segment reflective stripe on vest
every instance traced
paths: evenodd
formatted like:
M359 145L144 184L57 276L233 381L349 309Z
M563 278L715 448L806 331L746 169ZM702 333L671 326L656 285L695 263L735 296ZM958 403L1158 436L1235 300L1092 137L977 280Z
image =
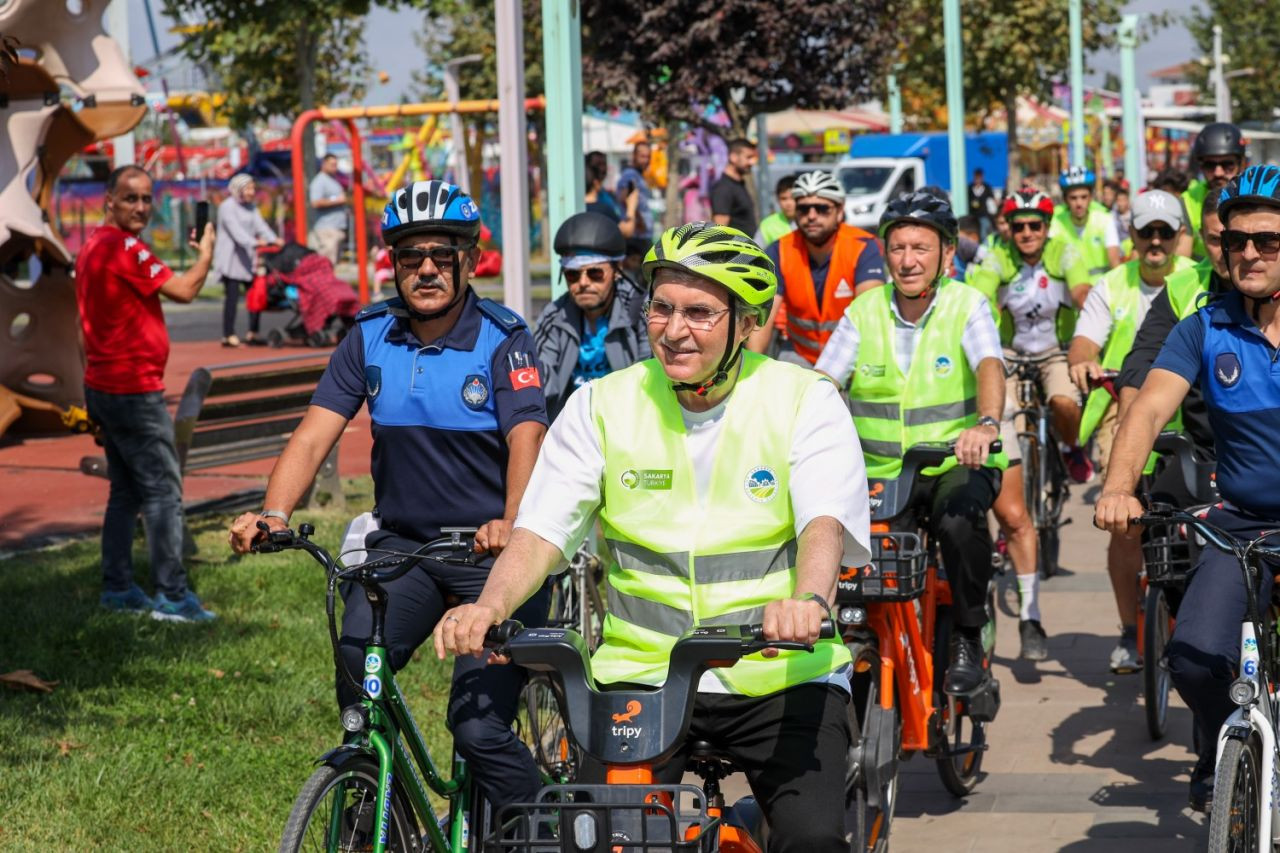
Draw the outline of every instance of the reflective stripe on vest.
M811 363L815 363L820 353L855 294L855 274L859 258L871 234L848 225L839 225L824 285L821 308L817 302L816 287L812 277L807 245L800 231L794 231L779 239L779 271L785 284L783 297L786 303L788 337L794 349Z
M686 450L686 431L680 407L659 362L649 359L591 383L593 419L605 460L600 517L612 558L608 574L608 606L602 643L593 658L593 674L602 684L623 681L655 685L664 682L673 641L694 625L728 625L760 622L767 602L794 595L797 552L794 515L788 492L791 441L803 397L822 377L810 371L744 351L742 369L724 413L706 500L699 500L693 467ZM772 660L753 655L718 673L734 693L763 696L826 674L851 661L847 649L837 641L823 641L814 653L784 652Z
M1100 365L1103 370L1120 370L1126 357L1131 350L1142 316L1141 292L1140 261L1134 260L1125 263L1104 276L1097 286L1105 288L1111 320L1111 327L1106 344L1102 351ZM1100 388L1090 392L1085 404L1081 419L1079 441L1081 445L1088 441L1102 420L1113 399L1108 391ZM1167 278L1182 270L1192 269L1195 263L1182 256L1175 256L1173 268Z
M895 356L895 322L891 303L893 287L876 288L854 302L845 313L858 331L858 356L850 377L848 397L870 478L895 478L900 472L903 449L922 442L949 441L977 421L977 381L964 352L961 338L969 316L985 299L982 292L955 281L944 281L938 288L934 303L919 338L908 375L904 376ZM927 475L939 474L957 465L954 457L940 467L923 471ZM1008 458L1001 454L991 457L990 466L1004 468Z

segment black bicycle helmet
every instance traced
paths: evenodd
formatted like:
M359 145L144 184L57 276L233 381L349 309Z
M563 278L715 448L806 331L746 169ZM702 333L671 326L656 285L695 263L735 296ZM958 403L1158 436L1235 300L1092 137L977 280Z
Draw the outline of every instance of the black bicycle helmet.
M605 215L589 211L575 214L566 219L556 231L553 247L556 254L561 256L582 255L597 255L620 261L626 254L626 241L616 223Z
M892 227L899 224L914 223L927 226L937 231L945 242L953 244L957 242L958 224L950 204L947 200L924 190L920 190L909 193L905 193L888 203L879 221L878 236L883 240Z
M1215 122L1204 126L1197 136L1193 146L1192 159L1197 161L1205 157L1232 156L1242 159L1246 154L1246 148L1242 132L1236 125L1224 122Z

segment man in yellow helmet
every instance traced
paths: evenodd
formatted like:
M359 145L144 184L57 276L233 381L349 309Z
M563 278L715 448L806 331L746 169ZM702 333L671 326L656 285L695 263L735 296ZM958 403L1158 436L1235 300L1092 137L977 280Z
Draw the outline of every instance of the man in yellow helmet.
M450 610L436 628L437 654L481 654L485 629L508 617L541 586L550 570L575 551L598 515L612 556L602 643L592 658L593 677L599 682L659 685L666 680L670 649L678 637L695 625L763 624L767 639L815 643L815 651L750 656L729 669L714 669L701 677L689 737L710 742L743 770L771 828L771 850L848 852L844 826L850 655L838 641L818 641L820 623L828 617L841 565L865 565L869 558L867 475L854 430L835 386L825 376L746 351L743 344L766 316L776 291L776 271L765 253L741 231L699 221L666 231L645 258L648 334L655 357L595 380L575 392L549 431L508 544L477 603ZM680 779L685 757L681 754L657 774L664 783Z

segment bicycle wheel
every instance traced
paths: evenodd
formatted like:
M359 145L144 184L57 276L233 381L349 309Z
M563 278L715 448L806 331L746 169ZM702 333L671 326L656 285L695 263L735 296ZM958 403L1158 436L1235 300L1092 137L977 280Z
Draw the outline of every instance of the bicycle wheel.
M1031 433L1020 433L1017 438L1022 461L1022 483L1025 505L1033 524L1039 529L1041 523L1039 509L1041 505L1040 478L1040 456L1038 439Z
M1171 681L1165 654L1170 634L1170 609L1165 590L1158 586L1148 586L1143 617L1144 631L1143 665L1144 688L1144 706L1149 735L1154 741L1162 738L1166 732L1170 687Z
M982 759L986 746L986 723L973 721L965 712L964 700L946 694L943 689L952 627L949 607L938 607L934 647L935 675L934 695L937 708L934 717L934 724L937 728L937 741L942 753L935 759L940 778L947 791L957 797L967 796L976 786L981 770ZM989 587L986 607L988 612L988 628L984 629L984 647L988 647L986 631L991 630L990 642L994 645L994 597Z
M1038 567L1043 579L1047 579L1056 574L1059 568L1061 518L1064 506L1069 494L1067 483L1068 477L1062 458L1056 447L1041 447L1041 498L1038 514Z
M1231 739L1226 742L1218 766L1214 787L1214 796L1210 818L1208 850L1212 853L1232 853L1257 850L1262 792L1258 751L1255 737L1244 740Z
M300 851L354 851L371 849L377 833L375 822L378 787L378 767L373 760L361 760L339 768L327 765L317 768L303 787L292 808L280 844L281 853ZM402 790L393 782L391 813L387 822L387 849L394 851L414 851L422 848L416 822Z
M531 675L522 692L520 729L523 739L530 747L540 771L554 783L563 784L574 781L582 760L581 751L570 735L563 713L563 699L559 689L549 676L540 673Z
M883 853L888 850L889 837L898 791L897 757L901 742L901 721L897 708L886 710L880 707L880 655L871 645L850 646L853 653L852 695L848 716L851 733L851 752L849 764L848 791L851 811L847 824L852 836L850 850L856 853Z

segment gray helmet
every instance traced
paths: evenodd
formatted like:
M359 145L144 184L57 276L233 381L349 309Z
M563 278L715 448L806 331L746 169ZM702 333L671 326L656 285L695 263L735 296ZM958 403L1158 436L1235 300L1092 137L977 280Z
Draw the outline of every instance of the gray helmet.
M798 175L796 181L791 190L792 197L796 199L810 196L814 196L842 204L845 200L846 194L843 188L833 175L824 171L816 170Z
M1242 158L1246 155L1246 148L1241 130L1234 124L1223 122L1214 122L1204 126L1197 136L1193 146L1192 159L1197 161L1205 156L1230 156Z
M877 235L883 240L892 227L899 224L912 223L924 225L937 231L946 243L955 243L957 239L958 223L949 202L930 193L922 190L903 194L888 203L880 219Z

